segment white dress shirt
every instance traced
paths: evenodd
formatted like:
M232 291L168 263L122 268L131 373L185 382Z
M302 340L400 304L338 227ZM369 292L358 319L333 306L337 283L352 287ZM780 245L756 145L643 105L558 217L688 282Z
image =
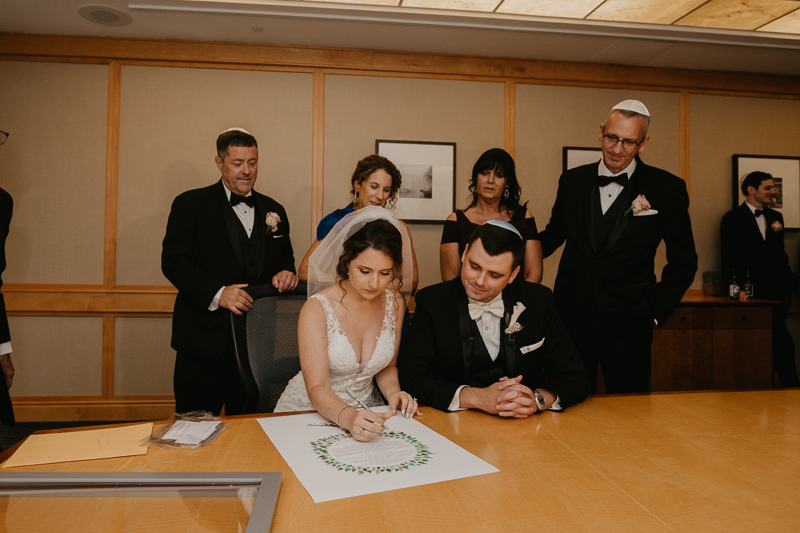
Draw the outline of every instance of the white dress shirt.
M12 352L11 342L9 341L10 342L1 343L0 346L0 355L4 355Z
M766 235L767 225L765 216L762 212L762 215L755 218L762 237L762 239L766 240ZM751 213L755 216L755 212L758 208L752 205L748 202L745 202L745 205L750 209ZM763 206L761 209L763 210Z
M489 312L484 312L479 319L474 319L492 361L496 361L499 353L503 331L502 329L501 318ZM466 410L465 408L460 407L460 391L468 385L462 385L456 390L453 398L448 408L451 411ZM557 397L550 410L561 410L559 397ZM502 302L502 292L491 301L486 304L491 304L498 301ZM481 303L474 300L468 298L470 303Z
M255 217L255 209L250 207L245 202L241 202L231 208L240 221L249 238L253 229ZM216 294L208 308L211 311L215 311L219 306L219 299L225 287L223 286ZM228 202L230 201L232 192L227 187L223 181L224 188ZM253 194L251 190L245 197L249 197Z
M612 182L605 186L599 187L602 212L604 215L623 190L623 186L615 182ZM598 169L598 176L617 176L623 173L627 173L629 179L633 175L638 162L634 159L622 172L614 173L609 170L601 159Z

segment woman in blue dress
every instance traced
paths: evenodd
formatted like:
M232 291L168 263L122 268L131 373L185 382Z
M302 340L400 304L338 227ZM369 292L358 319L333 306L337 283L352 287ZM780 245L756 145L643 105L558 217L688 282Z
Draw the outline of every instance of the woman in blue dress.
M348 214L368 206L375 206L384 207L391 210L396 202L402 181L401 173L391 161L384 157L375 154L366 157L359 161L351 179L351 193L353 197L352 202L345 207L334 211L323 218L318 225L316 239L312 244L302 261L298 270L298 275L301 281L308 281L308 263L311 255L336 224ZM412 242L411 249L411 260L413 268L413 276L410 287L412 295L416 290L418 282L418 268ZM410 232L405 223L399 221L405 227L410 237Z

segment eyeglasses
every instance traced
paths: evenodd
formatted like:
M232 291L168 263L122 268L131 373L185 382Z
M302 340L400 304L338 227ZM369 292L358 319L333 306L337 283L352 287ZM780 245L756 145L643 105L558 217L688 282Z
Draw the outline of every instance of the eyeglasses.
M10 134L1 130L0 131L0 145L4 144L7 139L9 135Z
M604 144L610 147L615 147L618 143L622 143L623 149L627 151L632 150L638 146L642 143L644 139L642 139L638 142L626 139L621 139L613 135L606 134L604 128L603 140Z

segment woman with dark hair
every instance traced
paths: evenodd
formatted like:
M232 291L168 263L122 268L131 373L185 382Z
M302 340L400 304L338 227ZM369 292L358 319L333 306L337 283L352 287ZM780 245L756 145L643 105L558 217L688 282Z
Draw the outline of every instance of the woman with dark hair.
M521 189L516 177L514 160L504 149L494 148L483 153L473 167L469 188L471 192L471 201L465 210L458 210L447 217L444 225L440 249L440 267L443 281L448 281L459 276L461 271L461 258L470 236L475 229L489 220L500 220L509 222L519 230L525 242L525 250L521 271L523 275L516 278L540 284L542 277L542 251L534 218L524 203L520 204Z
M351 433L355 440L369 441L382 431L386 421L399 410L407 417L419 414L416 400L400 389L396 364L402 322L405 310L405 301L400 292L412 268L403 260L409 252L410 242L407 230L388 210L371 205L345 216L332 230L310 258L308 284L310 297L301 310L298 326L298 338L301 372L290 381L278 402L275 411L298 411L315 409L323 416ZM366 409L356 410L359 404L351 397L350 392L370 406L384 405L381 393L391 409L385 413L374 413ZM380 393L372 385L376 382Z
M301 281L308 281L308 263L311 255L340 219L351 213L368 206L378 206L392 209L397 199L402 181L401 173L389 159L373 153L359 161L351 178L351 193L353 197L352 202L345 207L334 211L323 218L318 225L316 233L316 239L309 248L298 269L298 276ZM412 243L410 260L413 266L413 274L411 280L412 292L416 290L418 279L418 271Z

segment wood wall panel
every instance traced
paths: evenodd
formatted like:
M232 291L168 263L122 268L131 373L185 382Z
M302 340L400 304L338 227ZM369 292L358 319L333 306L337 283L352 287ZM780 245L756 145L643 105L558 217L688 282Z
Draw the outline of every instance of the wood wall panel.
M3 99L2 129L12 134L3 146L0 167L2 185L14 198L15 208L6 250L8 266L2 277L5 283L44 283L99 284L103 283L104 217L105 206L108 68L104 65L60 64L2 61L0 65L0 93Z
M103 329L102 318L98 316L72 317L33 317L11 316L8 322L12 332L13 360L16 370L13 386L10 392L13 398L29 396L102 396L102 341Z
M19 56L40 56L52 58L99 60L123 59L127 60L218 63L224 64L347 69L427 74L431 76L458 75L551 81L563 84L586 83L626 86L735 91L742 93L767 94L797 98L800 94L795 77L757 74L744 74L600 64L594 64L447 55L439 54L229 43L39 35L0 33L0 48L5 54Z
M375 139L451 142L456 142L456 204L459 208L465 205L472 166L482 152L491 147L502 147L504 142L503 120L505 87L504 83L355 76L327 75L326 79L325 162L325 213L344 207L350 200L350 180L357 161L375 151ZM438 250L442 226L411 224L411 230L418 256L426 259L420 260L420 287L441 281L438 260Z
M114 395L137 395L158 394L171 395L173 391L172 379L176 352L170 348L171 328L171 318L129 317L116 317L115 322L114 365Z
M310 242L312 145L312 76L308 74L200 69L123 66L120 121L119 204L117 244L117 282L125 285L148 284L168 284L160 269L161 245L171 204L177 195L190 189L211 185L219 180L220 174L214 161L216 137L229 127L242 127L254 135L259 143L259 170L256 190L273 197L285 207L289 216L298 264Z

